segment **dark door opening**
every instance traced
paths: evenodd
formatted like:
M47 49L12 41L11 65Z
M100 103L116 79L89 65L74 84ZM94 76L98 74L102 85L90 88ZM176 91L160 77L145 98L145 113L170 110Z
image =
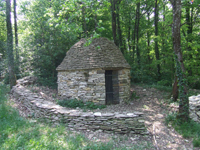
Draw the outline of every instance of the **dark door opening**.
M105 73L105 78L106 94L106 103L107 105L112 104L118 104L119 102L119 93L118 78L118 71L108 70L106 70Z

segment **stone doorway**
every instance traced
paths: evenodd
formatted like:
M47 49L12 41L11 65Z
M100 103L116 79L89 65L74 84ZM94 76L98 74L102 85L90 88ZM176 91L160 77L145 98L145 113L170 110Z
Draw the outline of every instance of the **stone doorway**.
M105 87L106 91L106 105L115 104L119 104L119 90L118 75L118 71L116 70L105 70L105 85L106 89Z

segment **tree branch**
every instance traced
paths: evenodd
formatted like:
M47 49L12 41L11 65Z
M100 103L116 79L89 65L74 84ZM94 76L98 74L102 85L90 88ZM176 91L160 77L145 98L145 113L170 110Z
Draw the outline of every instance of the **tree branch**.
M189 23L193 23L200 22L200 20L191 22ZM186 22L182 24L180 25L182 26L184 25L188 22Z

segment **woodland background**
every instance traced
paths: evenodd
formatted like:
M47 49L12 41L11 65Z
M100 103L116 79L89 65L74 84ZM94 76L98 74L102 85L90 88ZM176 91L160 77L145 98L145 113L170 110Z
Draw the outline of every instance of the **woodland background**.
M42 84L57 88L56 87L57 73L56 68L62 61L70 47L82 38L88 38L88 40L98 37L106 37L114 42L120 49L128 62L131 66L131 78L134 83L140 83L153 84L167 86L172 86L175 76L175 57L173 49L172 29L173 19L173 15L172 6L170 2L166 0L30 0L18 0L17 2L14 0L11 5L12 28L14 37L13 46L15 70L17 78L32 74L37 75ZM200 89L200 7L200 0L188 1L190 0L181 0L181 47L185 69L185 74L190 88ZM8 82L9 78L7 74L8 70L6 66L8 54L6 51L7 34L6 21L6 2L3 0L0 3L0 52L3 56L0 67L2 76L5 76L5 82Z

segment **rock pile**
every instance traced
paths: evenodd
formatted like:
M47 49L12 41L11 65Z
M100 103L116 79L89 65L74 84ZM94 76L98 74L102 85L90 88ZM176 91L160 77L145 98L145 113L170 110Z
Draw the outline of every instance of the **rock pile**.
M36 83L37 79L37 77L32 76L28 76L26 77L25 77L21 79L17 80L17 84L22 85L30 85Z
M69 109L56 104L52 102L48 101L27 89L27 88L19 84L19 81L18 84L12 88L11 92L16 99L28 110L29 110L30 114L28 114L32 117L38 118L42 118L49 122L51 122L55 124L64 123L70 128L74 128L78 130L88 130L86 129L95 130L101 130L105 132L117 133L124 134L148 134L146 129L144 125L143 115L144 114L140 112L128 113L121 113L121 114L117 112L113 113L90 112L84 112L80 110L74 109Z
M200 123L200 95L196 95L198 96L193 96L189 97L190 112L190 118L194 120L195 121Z

